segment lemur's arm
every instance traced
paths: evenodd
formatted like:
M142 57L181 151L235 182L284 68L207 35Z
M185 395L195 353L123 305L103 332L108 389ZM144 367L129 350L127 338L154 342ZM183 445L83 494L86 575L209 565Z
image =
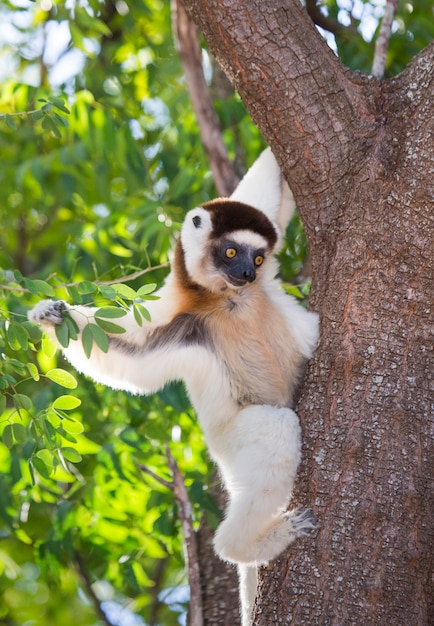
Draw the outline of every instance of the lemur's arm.
M86 356L82 341L82 331L88 323L94 323L94 314L97 309L84 306L69 306L63 301L44 300L38 303L29 314L30 321L40 324L44 331L57 343L56 327L64 322L64 313L68 313L78 326L79 331L77 340L70 340L68 347L62 349L65 356L78 371L101 383L116 389L121 389L138 393L148 393L156 391L170 381L178 378L181 365L180 358L168 358L161 349L147 350L147 342L151 331L155 328L154 324L144 322L142 327L137 323L131 311L125 316L116 320L116 324L124 328L125 332L121 334L107 334L109 338L108 352L104 352L94 343L90 357Z

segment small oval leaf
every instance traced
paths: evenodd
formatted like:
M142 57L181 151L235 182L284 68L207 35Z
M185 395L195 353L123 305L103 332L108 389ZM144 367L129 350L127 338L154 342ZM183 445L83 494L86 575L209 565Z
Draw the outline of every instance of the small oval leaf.
M73 463L76 463L81 461L82 459L81 455L74 448L68 447L64 447L66 448L62 448L62 451L63 457Z
M7 448L11 449L13 445L14 440L13 436L12 425L9 424L5 426L5 427L2 434L2 438L3 442Z
M121 334L126 332L126 329L122 327L117 324L115 324L104 319L101 319L95 316L95 320L99 327L104 331L110 333L117 334Z
M18 444L19 443L24 443L27 439L27 433L26 429L23 425L19 423L16 423L12 425L12 428L14 437Z
M125 298L129 300L134 300L137 296L137 295L136 291L127 285L121 283L113 286L117 295L123 298Z
M109 348L109 339L105 333L100 327L95 324L89 324L88 326L90 329L93 338L98 347L105 353L107 353Z
M74 409L81 405L81 400L74 396L66 395L62 395L56 399L53 403L53 408L66 411Z
M95 318L99 318L110 319L123 317L128 314L125 309L118 307L107 306L105 307L100 307L95 313Z
M139 288L137 294L140 298L141 297L148 295L151 293L156 289L157 285L156 283L148 283L150 284L146 284Z
M49 379L65 388L74 389L76 388L78 384L74 376L68 372L62 369L58 368L53 369L48 371L46 375Z

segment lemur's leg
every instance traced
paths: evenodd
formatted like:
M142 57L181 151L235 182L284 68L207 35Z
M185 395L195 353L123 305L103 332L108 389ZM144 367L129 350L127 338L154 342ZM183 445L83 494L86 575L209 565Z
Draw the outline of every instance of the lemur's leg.
M296 511L284 512L290 498L300 458L301 436L298 417L291 409L266 406L252 406L242 410L234 419L229 438L230 443L224 456L218 459L230 497L226 517L216 532L214 544L217 553L225 560L252 565L264 564L278 556L297 537L308 533L316 526L313 517L307 511Z

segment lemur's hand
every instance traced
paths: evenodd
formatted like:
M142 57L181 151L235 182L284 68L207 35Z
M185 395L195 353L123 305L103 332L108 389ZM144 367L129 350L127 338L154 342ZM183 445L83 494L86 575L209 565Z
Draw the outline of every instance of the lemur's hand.
M63 301L41 300L28 314L28 319L32 322L43 325L51 325L56 326L62 324L64 320L63 313L68 310L68 305Z

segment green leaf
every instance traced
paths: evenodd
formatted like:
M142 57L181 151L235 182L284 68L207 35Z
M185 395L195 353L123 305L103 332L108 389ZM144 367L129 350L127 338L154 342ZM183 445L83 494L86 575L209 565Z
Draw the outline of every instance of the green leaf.
M47 466L43 461L43 460L36 456L35 456L30 459L29 463L31 463L33 467L42 477L47 479L49 478L53 468L53 466Z
M87 358L90 358L91 353L93 345L93 341L104 353L107 353L109 348L109 340L107 336L103 330L97 325L92 323L88 323L84 328L82 334L82 342L84 351Z
M33 379L36 382L40 380L40 376L39 371L35 364L33 363L27 363L27 365L26 366L28 370L30 375ZM1 413L2 412L0 408L0 415Z
M107 318L111 319L124 317L128 313L125 309L118 307L105 306L107 307L100 307L95 313L95 317L102 318Z
M4 119L3 120L9 129L10 128L11 130L15 130L18 128L17 127L12 116L8 114L6 114L1 116L0 115L0 119Z
M42 342L41 344L43 353L49 358L51 358L56 354L57 348L56 344L54 343L48 335L44 334L42 337Z
M57 138L61 138L61 134L59 129L53 119L49 115L45 115L43 120L42 123L42 127L46 130L50 130ZM44 106L43 109L45 108Z
M64 312L64 322L66 325L68 329L69 335L70 340L76 340L78 337L79 329L78 325L72 317L69 312Z
M100 285L99 287L99 291L101 295L105 298L109 300L115 300L116 296L116 292L114 288L112 286L106 285Z
M105 333L100 327L95 324L90 323L88 326L92 334L93 339L99 348L105 353L107 353L109 348L109 339Z
M76 420L69 419L65 419L62 424L62 426L66 432L71 434L73 435L80 434L84 431L84 427L82 423Z
M62 395L56 399L53 403L53 408L66 411L74 409L81 405L81 400L74 396L66 395Z
M5 426L5 427L2 434L2 438L3 442L7 448L11 449L13 447L14 439L13 434L12 425L9 424Z
M93 335L89 324L84 327L84 328L82 332L82 341L83 349L87 358L89 359L90 357L93 345Z
M133 289L127 285L120 283L122 284L117 284L113 286L114 289L117 295L128 300L134 300L137 296L137 292Z
M57 339L62 347L66 348L69 344L70 335L69 334L69 329L67 325L68 324L63 323L58 325L55 328L55 332Z
M55 297L55 292L52 286L48 283L42 280L36 279L32 280L24 277L24 284L27 289L32 293L36 295L42 294L49 297Z
M55 368L48 371L46 375L49 379L65 388L74 389L76 388L78 383L73 375L66 371L59 368Z
M56 96L49 96L48 99L53 105L55 107L63 112L67 114L70 114L70 110L66 107L64 100L60 97Z
M38 111L33 111L31 114L31 119L34 121L38 121L44 116L44 112L40 110L36 110Z
M21 350L19 349L28 350L28 345L29 335L25 328L24 328L19 324L15 323L11 323L7 330L7 337L10 347L14 350Z
M61 451L64 458L68 460L73 463L77 463L81 461L82 460L82 456L78 453L78 451L73 448L69 447L63 447Z
M36 455L46 466L53 467L55 463L55 458L54 453L50 450L46 448L39 450L36 454Z
M147 321L150 322L151 320L151 316L147 308L141 304L139 303L135 303L134 306L134 308L138 310L143 318Z
M118 325L103 319L101 319L95 316L95 320L98 326L104 331L110 333L117 334L121 334L126 332L126 329Z
M142 297L148 295L154 291L156 290L157 284L155 283L149 283L140 287L138 291L137 290L137 295L138 297Z
M27 437L27 431L25 427L21 424L19 423L14 423L12 426L13 433L14 437L18 444L19 443L23 443L26 441Z
M32 406L33 406L32 400L27 396L23 394L15 394L13 397L13 401L17 409L31 410Z
M98 287L93 283L89 281L83 281L78 284L77 288L79 292L81 295L85 295L95 293L98 289Z
M141 313L136 304L134 305L133 306L133 314L136 322L140 327L143 325L143 321Z

